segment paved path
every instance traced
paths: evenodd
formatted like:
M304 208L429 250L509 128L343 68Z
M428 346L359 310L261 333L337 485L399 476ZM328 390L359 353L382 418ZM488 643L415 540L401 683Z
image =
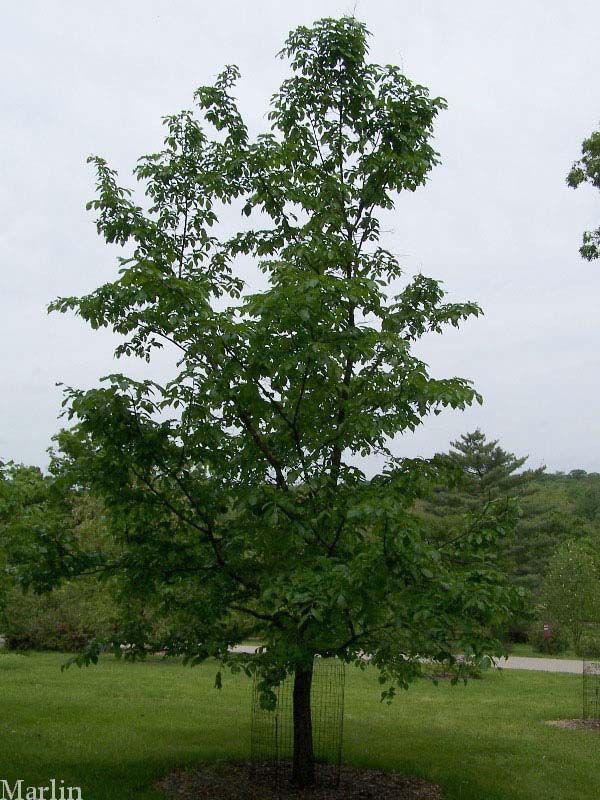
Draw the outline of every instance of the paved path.
M532 670L561 673L582 674L583 669L581 660L558 659L546 658L526 657L510 656L506 659L496 659L496 665L502 669L513 669Z
M515 669L539 671L561 673L582 674L582 662L578 660L526 657L511 656L506 659L496 659L496 666L501 669ZM256 646L250 645L240 645L233 648L235 652L252 653L256 651Z

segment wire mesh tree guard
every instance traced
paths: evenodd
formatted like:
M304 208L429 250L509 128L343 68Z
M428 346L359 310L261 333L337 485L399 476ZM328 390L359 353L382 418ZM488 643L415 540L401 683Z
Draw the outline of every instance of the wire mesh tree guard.
M583 719L588 720L600 720L600 660L591 661L584 658L583 663Z
M583 664L583 708L582 719L600 721L600 624L587 622L584 626L584 631L582 635L580 644Z
M342 749L344 704L345 674L344 663L338 660L315 657L311 689L311 704L316 780L319 785L339 786ZM290 675L275 689L276 703L274 710L263 709L260 700L259 677L255 675L253 687L251 734L251 759L253 771L267 771L275 786L279 787L291 778L294 738L293 707L293 692L294 676Z

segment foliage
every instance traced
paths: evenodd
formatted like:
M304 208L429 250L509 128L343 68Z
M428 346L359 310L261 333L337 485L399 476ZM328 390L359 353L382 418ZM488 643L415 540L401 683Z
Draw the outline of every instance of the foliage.
M449 482L435 485L429 496L416 505L417 513L424 516L436 530L440 541L455 538L465 526L465 522L489 511L493 506L503 519L515 515L525 499L533 492L532 487L543 473L544 469L519 471L528 457L518 457L502 448L496 440L487 441L485 434L478 429L453 442L448 453L440 454L438 458L450 465ZM531 564L525 553L528 545L519 519L515 532L505 543L500 557L503 569L510 575L515 585L529 588L527 578Z
M579 646L582 633L589 623L600 623L600 576L598 568L598 553L588 540L573 541L569 539L558 547L550 563L542 588L542 599L549 619L565 626L570 632L575 648Z
M538 619L533 622L529 631L529 643L539 652L548 655L556 655L566 652L569 648L571 644L571 638L570 633L567 627L554 621L551 625L551 631L549 637L544 636L544 624L547 620Z
M396 193L421 188L439 157L430 144L434 119L445 103L392 67L367 63L367 29L353 18L326 19L291 32L282 52L293 70L270 102L271 130L251 139L231 93L239 71L227 66L214 85L198 89L194 100L214 134L207 133L193 110L166 117L165 149L140 159L134 172L147 197L146 209L136 203L103 158L91 157L97 173L97 228L107 242L127 246L117 278L85 296L57 299L51 309L76 312L94 328L109 327L124 337L115 354L151 359L155 349L166 345L179 354L176 374L168 384L110 375L101 389L67 391L65 402L75 430L61 434L53 469L56 479L91 488L105 503L118 555L106 559L106 569L120 575L124 591L170 623L160 647L198 662L214 655L235 668L260 669L266 693L288 671L305 682L314 654L337 655L348 662L370 652L389 697L420 673L422 654L451 663L455 652L468 649L479 655L500 650L489 629L509 617L515 600L492 555L510 524L490 507L454 540L440 545L410 509L444 465L395 457L392 440L447 407L462 409L480 398L467 379L434 379L412 349L417 340L481 313L476 303L447 303L439 282L421 275L406 281L396 257L380 245L379 210L392 208ZM229 646L248 634L248 625L262 635L267 645L258 658L229 654ZM137 616L125 632L132 656L146 651L150 626ZM264 291L250 292L238 273L245 258L259 265L268 281ZM381 472L369 479L356 463L356 456L380 457ZM243 222L233 235L220 224L227 206L240 212ZM68 560L71 574L82 566Z
M519 498L520 516L515 531L515 538L509 553L509 575L520 585L530 590L535 598L539 596L542 581L555 548L562 542L569 538L577 538L584 533L581 521L577 515L568 482L558 476L543 473L535 477L528 486L528 490Z
M569 539L588 538L593 541L600 541L600 517L596 516L595 509L600 500L600 475L579 470L574 470L568 474L559 473L549 474L545 472L534 478L527 491L520 499L520 515L515 534L515 543L512 549L512 566L508 572L521 585L531 589L535 597L539 597L543 578L547 571L550 560L557 546Z
M573 470L566 479L566 486L573 505L573 514L584 523L585 535L594 535L600 531L600 473L587 473L582 470Z
M110 638L114 630L116 611L109 593L99 587L97 582L88 578L65 584L46 596L24 593L16 587L8 595L6 605L0 618L0 627L9 649L20 650L55 650L65 652L81 651L91 640L98 637Z
M577 655L584 658L600 660L600 632L596 625L591 628L584 628L578 641L576 649Z
M90 567L94 551L109 552L101 505L97 499L65 485L51 475L44 475L39 468L6 462L0 468L0 533L3 585L0 630L10 648L78 651L98 635L108 636L114 627L115 605L108 587L84 577L56 588L48 597L27 590L34 588L40 590L49 588L48 576L52 574L52 585L58 583L66 570L79 571L73 559L81 548L85 548L86 564Z
M68 530L67 522L71 509L67 494L58 490L58 484L48 476L44 476L38 467L0 461L0 610L6 601L12 586L20 579L24 588L34 582L39 590L53 586L60 572L67 567L69 559L75 556ZM17 563L28 563L28 571L17 574Z
M576 188L586 181L596 188L600 189L600 131L594 131L582 144L582 158L575 162L567 177L567 183L571 188ZM583 235L583 243L580 249L581 256L590 261L600 257L600 226L596 229L591 231L585 231Z
M5 602L7 593L10 588L10 584L8 562L8 546L7 537L5 532L6 522L9 512L9 496L10 488L8 472L8 467L5 463L0 461L0 608L1 610Z
M451 481L434 487L430 495L416 505L418 513L424 514L436 529L441 540L456 533L464 523L465 515L483 509L490 498L509 498L518 504L518 518L512 538L505 543L502 563L511 583L529 591L534 599L539 596L543 579L556 547L568 539L588 538L600 542L600 475L575 469L568 474L546 472L545 468L521 470L527 457L517 457L500 447L497 440L487 441L483 433L477 430L452 443L450 451L439 456L457 468Z
M534 477L540 474L541 470L534 472L517 472L527 460L527 456L518 458L500 447L497 440L487 441L485 434L478 429L473 432L463 435L459 440L452 442L450 451L445 456L451 464L457 468L460 478L461 497L454 499L458 504L473 510L481 499L485 501L499 497L514 494L523 487Z

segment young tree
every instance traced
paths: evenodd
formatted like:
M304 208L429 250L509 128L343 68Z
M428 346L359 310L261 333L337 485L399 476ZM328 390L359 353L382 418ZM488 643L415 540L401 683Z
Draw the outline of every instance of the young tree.
M91 158L98 175L97 228L107 242L130 246L117 278L84 297L57 299L52 310L73 310L94 327L110 327L125 338L115 352L150 359L155 349L167 343L180 353L176 377L166 384L111 375L98 390L68 390L66 401L76 429L60 436L55 472L102 495L121 554L105 567L118 572L131 596L146 599L169 623L160 647L197 661L213 656L232 666L260 672L265 694L287 674L294 674L294 781L305 786L314 780L310 695L314 655L337 656L349 662L370 653L390 696L419 673L422 655L453 664L456 651L497 652L488 629L509 614L514 599L489 555L502 531L485 516L461 536L440 546L410 513L415 498L436 473L436 463L396 458L391 447L395 436L415 429L427 415L444 407L462 408L480 398L467 379L433 379L411 346L424 335L480 313L476 303L446 303L439 283L420 274L389 295L403 277L396 257L379 245L378 210L392 208L395 193L418 190L439 158L430 143L434 119L445 104L393 67L367 63L367 29L353 18L323 20L291 32L282 52L293 70L270 102L271 130L251 139L231 93L239 71L228 66L214 84L195 93L196 104L216 133L211 137L191 110L166 118L165 149L140 160L134 174L143 184L149 208L138 205L102 158ZM269 281L264 291L249 293L235 270L246 256L257 262ZM258 657L231 654L230 647L246 635L253 624L266 643ZM222 209L232 204L247 221L232 235L217 235ZM146 647L145 620L136 617L125 635L133 653ZM379 453L381 471L369 480L354 457Z
M582 144L582 158L575 162L567 177L567 183L570 187L576 188L586 181L600 190L600 131L594 131ZM583 235L583 243L580 249L581 256L590 261L600 257L600 226L596 229L591 231L585 231Z
M600 576L597 551L588 540L568 540L559 546L552 557L542 590L542 599L546 612L550 619L564 625L570 632L577 650L587 623L592 623L596 626L600 625Z

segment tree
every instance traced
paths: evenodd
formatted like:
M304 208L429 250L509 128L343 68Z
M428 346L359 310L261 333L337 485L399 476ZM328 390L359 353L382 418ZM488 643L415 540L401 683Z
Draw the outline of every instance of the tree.
M527 493L520 500L520 515L515 531L514 542L509 551L510 564L509 573L518 584L530 590L534 598L539 596L543 579L555 549L564 540L581 535L580 525L567 496L558 482L552 480L553 475L546 475L531 482Z
M503 552L499 556L504 569L516 585L529 588L531 575L536 572L538 566L533 556L529 527L525 526L522 511L524 507L530 508L530 496L535 493L536 482L543 473L544 468L533 470L521 470L528 456L518 457L500 447L497 440L487 441L485 434L477 429L451 443L449 452L437 456L450 466L450 481L433 487L430 497L418 504L418 513L424 514L438 531L440 540L457 535L471 517L479 515L494 501L496 510L501 519L519 514L520 518L515 524L513 534L504 544Z
M598 567L598 553L588 540L568 540L560 545L554 553L543 585L542 596L544 607L550 619L564 625L570 632L577 650L587 623L600 624L600 575Z
M11 487L9 471L9 466L0 460L0 612L6 601L6 597L11 585L9 577L8 546L6 532L6 528L10 507L10 493Z
M52 587L58 575L73 568L75 564L69 564L76 552L69 522L71 511L69 496L64 490L64 484L43 474L39 467L0 461L0 544L1 582L4 589L0 596L5 599L7 590L20 580L23 587L34 585L41 591ZM27 564L29 570L18 572L17 564ZM86 563L90 557L86 555Z
M121 574L124 588L169 621L160 648L197 662L214 655L227 665L260 673L266 704L285 674L294 674L294 781L305 786L314 780L310 695L314 655L337 656L351 663L370 653L388 697L420 673L422 655L456 666L455 652L500 652L490 628L509 614L515 599L489 555L504 532L487 516L457 539L440 546L410 513L415 499L441 468L434 462L396 458L392 437L415 429L427 415L448 407L461 409L480 398L467 379L434 379L411 349L416 340L481 312L475 303L446 303L439 282L421 275L405 281L396 257L379 244L378 210L392 208L395 193L421 188L439 157L430 143L435 116L446 104L406 78L397 67L369 64L365 25L349 18L327 19L291 32L282 52L293 70L270 102L271 130L251 139L231 93L239 71L228 66L213 85L195 92L197 107L216 132L209 136L192 110L167 117L164 150L141 159L133 172L143 185L149 208L137 204L102 157L90 158L97 171L97 228L107 242L127 246L117 278L87 295L55 300L52 310L74 310L94 328L108 327L125 337L115 353L148 359L163 344L180 353L175 377L168 383L110 375L100 389L67 390L65 402L75 429L60 434L53 470L58 479L89 487L103 498L120 555L106 560L106 569ZM269 283L263 291L249 292L236 272L247 257L259 264ZM147 627L138 616L125 632L132 656L147 649ZM250 630L261 634L266 645L257 657L229 652ZM228 235L219 224L228 205L247 219L237 232ZM355 459L378 453L381 471L369 479Z
M500 447L497 440L487 441L485 434L478 429L473 432L462 435L458 440L450 443L450 451L446 454L440 454L439 458L446 460L453 469L455 484L448 487L439 486L436 492L437 498L435 508L441 510L448 504L466 511L481 507L482 502L519 493L540 471L534 473L530 471L517 472L527 460L527 456L518 458ZM450 495L446 494L447 489L459 491L452 491Z
M567 177L567 183L570 187L576 188L586 181L600 190L600 131L594 131L582 144L582 158L575 162ZM591 231L585 231L583 235L583 243L580 249L581 256L590 261L600 257L600 226L596 229Z
M575 488L572 492L575 514L579 517L586 523L591 524L595 529L596 536L600 531L600 476L596 473L588 473L582 470L574 470L569 473L570 482L569 480L570 487ZM574 475L575 472L583 474Z
M48 575L43 570L49 565L54 579L57 568L66 555L66 550L55 545L67 540L66 531L74 537L68 548L70 554L74 554L76 542L85 547L87 553L101 549L106 552L109 547L103 524L102 508L96 499L85 493L68 490L61 493L58 482L35 467L5 463L0 469L0 629L8 647L16 649L43 649L69 651L80 649L95 635L112 631L111 623L114 616L114 604L108 587L99 587L93 576L79 577L75 581L66 582L49 597L25 591L32 585L48 587ZM28 575L18 568L24 564L31 564ZM18 576L29 578L19 585ZM40 549L45 556L38 558Z
M448 457L455 466L459 467L465 478L464 491L469 496L489 499L517 492L531 479L532 474L516 472L527 462L528 456L518 457L500 447L497 440L487 441L484 433L477 429L472 433L467 433L458 440L452 443Z

